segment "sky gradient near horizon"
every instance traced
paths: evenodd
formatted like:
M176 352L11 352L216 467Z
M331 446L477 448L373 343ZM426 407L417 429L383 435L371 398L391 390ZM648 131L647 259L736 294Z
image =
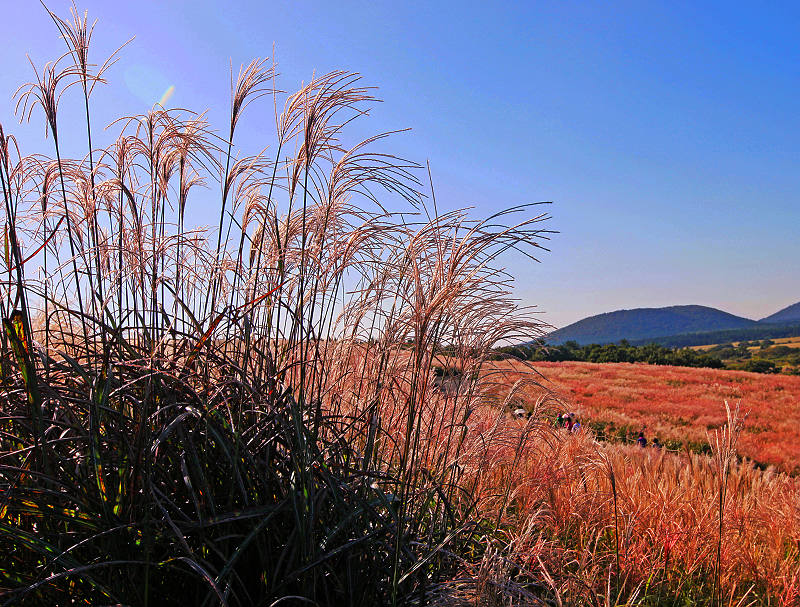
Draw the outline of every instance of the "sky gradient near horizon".
M628 308L701 303L756 320L800 300L800 118L800 6L784 3L766 7L743 3L533 2L491 7L475 2L282 2L185 0L121 2L87 0L75 3L97 21L94 57L98 59L135 34L108 76L112 86L99 89L94 98L99 117L144 112L174 85L170 105L205 110L219 129L226 123L230 67L276 51L282 89L293 89L313 74L339 68L360 72L384 101L366 124L375 132L411 127L388 144L391 151L422 163L430 161L440 210L472 206L479 217L521 203L550 199L551 229L558 230L538 265L510 256L506 264L517 279L517 294L524 304L537 306L542 320L559 327L593 314ZM29 125L17 125L12 94L32 74L25 53L39 66L63 51L53 26L39 2L5 0L12 15L0 53L0 123L21 139L23 152L44 151L40 115ZM245 117L250 147L258 147L260 121L272 119L270 102ZM48 6L63 17L69 13L68 0L49 0Z

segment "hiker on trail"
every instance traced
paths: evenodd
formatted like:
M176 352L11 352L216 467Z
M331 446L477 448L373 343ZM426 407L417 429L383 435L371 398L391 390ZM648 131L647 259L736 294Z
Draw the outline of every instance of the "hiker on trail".
M638 438L636 439L636 443L641 447L643 448L647 446L647 440L644 436L643 431L640 431L639 434Z
M565 414L566 422L566 428L568 432L572 432L572 429L574 424L572 414Z
M582 428L580 422L576 417L574 424L572 425L571 432L573 434L581 432Z
M652 447L660 450L662 447L662 445L659 441L658 437L654 437L652 440Z

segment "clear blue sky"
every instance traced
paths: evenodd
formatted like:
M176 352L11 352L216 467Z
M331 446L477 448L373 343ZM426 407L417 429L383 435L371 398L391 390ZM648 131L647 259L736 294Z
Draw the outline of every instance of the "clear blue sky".
M340 68L361 72L384 100L368 125L375 132L404 127L414 130L393 140L390 150L422 162L430 159L441 208L472 206L480 216L522 202L553 200L551 227L559 231L538 266L510 257L507 266L518 278L518 297L545 313L541 318L559 327L591 314L622 308L698 303L758 319L800 299L800 11L796 3L598 2L534 2L498 4L463 2L414 3L410 2L123 1L85 0L77 3L97 20L95 58L134 34L136 38L109 74L112 84L96 94L98 121L117 112L134 113L148 110L170 84L176 86L171 105L211 110L212 123L223 126L228 105L228 65L271 54L274 42L283 89L291 89L314 73ZM35 0L5 0L7 20L0 55L0 123L21 137L25 153L41 148L42 125L17 126L10 95L30 74L26 52L40 65L63 49L45 12ZM271 108L266 105L247 117L251 148L257 147L261 120L269 121ZM69 13L67 0L50 0L49 7L63 15Z

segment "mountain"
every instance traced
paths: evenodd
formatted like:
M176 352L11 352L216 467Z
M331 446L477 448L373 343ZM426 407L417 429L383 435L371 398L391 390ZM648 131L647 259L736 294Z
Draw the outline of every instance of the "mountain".
M643 340L686 333L738 329L757 325L756 321L730 314L714 308L697 305L685 305L660 308L641 308L629 310L621 310L592 316L552 332L546 337L547 343L558 344L573 340L581 344L600 343L612 343L622 340Z
M759 323L783 324L788 323L800 323L800 301L760 320Z

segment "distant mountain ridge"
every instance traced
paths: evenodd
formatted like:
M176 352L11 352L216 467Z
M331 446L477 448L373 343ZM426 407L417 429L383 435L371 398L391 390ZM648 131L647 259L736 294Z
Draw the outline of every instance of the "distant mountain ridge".
M794 304L782 309L775 313L760 320L759 323L780 323L782 324L795 322L800 323L800 302Z
M697 305L686 305L657 308L642 308L615 311L592 316L552 332L547 336L546 341L552 344L559 344L572 340L581 344L600 343L613 343L623 340L641 342L645 340L687 334L744 329L774 324L778 325L800 323L800 301L771 315L758 321L734 315L712 307Z

